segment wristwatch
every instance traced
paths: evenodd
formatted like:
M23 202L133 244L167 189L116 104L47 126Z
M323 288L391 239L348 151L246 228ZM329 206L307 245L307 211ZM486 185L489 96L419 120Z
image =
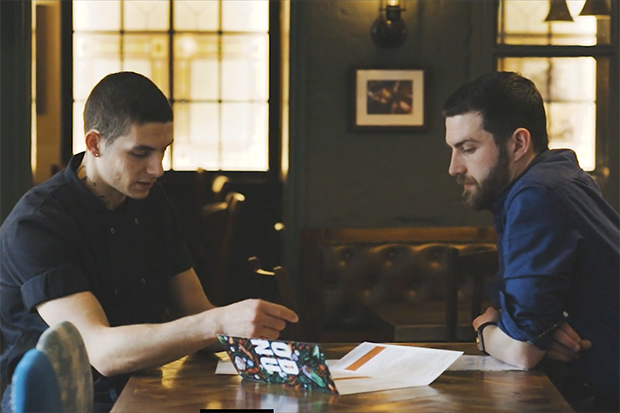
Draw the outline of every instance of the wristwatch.
M482 324L476 329L476 343L479 350L486 353L484 342L483 333L484 328L485 328L490 325L494 325L497 326L496 322L489 321Z

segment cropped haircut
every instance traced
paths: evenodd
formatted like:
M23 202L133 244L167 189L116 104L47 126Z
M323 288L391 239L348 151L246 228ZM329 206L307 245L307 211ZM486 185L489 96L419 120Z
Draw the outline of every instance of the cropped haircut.
M120 72L107 75L92 90L86 102L84 110L84 133L93 129L99 131L107 145L111 144L115 139L129 132L132 125L141 125L151 122L167 123L173 120L172 109L168 100L158 87L148 78L140 74L132 72Z
M484 130L492 134L496 145L502 147L516 129L521 127L527 129L530 133L534 150L537 154L548 149L548 137L546 125L546 116L542 97L532 81L514 72L491 72L463 85L454 92L446 101L443 107L442 113L444 117L450 117L478 111L482 117L482 125Z

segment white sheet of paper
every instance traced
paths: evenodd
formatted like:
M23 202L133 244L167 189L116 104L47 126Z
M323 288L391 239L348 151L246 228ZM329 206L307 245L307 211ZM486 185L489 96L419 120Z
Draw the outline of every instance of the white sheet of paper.
M216 367L215 374L226 375L233 375L237 374L237 372L233 364L230 360L218 360L218 363Z
M413 386L409 383L396 381L375 377L370 377L346 378L340 375L338 371L331 375L340 395L344 395L395 389L410 388ZM410 390L416 390L416 394L420 396L429 396L437 394L437 391L431 387L427 386L418 386Z
M425 386L431 383L464 353L460 351L444 350L364 342L347 354L330 369L333 375L340 370L355 372L361 376L368 376L395 382L401 382L406 383L410 386Z
M478 370L481 371L493 371L516 370L525 370L502 362L490 356L476 355L463 355L446 370L451 371Z

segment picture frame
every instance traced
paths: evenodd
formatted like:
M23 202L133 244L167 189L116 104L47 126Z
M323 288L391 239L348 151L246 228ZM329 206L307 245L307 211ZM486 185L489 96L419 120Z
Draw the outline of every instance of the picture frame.
M426 86L425 69L367 69L355 68L354 73L354 97L352 129L356 131L381 132L386 131L402 132L411 131L422 131L427 129Z

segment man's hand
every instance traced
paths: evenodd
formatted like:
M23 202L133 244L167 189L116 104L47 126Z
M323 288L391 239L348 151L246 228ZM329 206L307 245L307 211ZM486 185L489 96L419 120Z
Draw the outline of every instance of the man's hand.
M474 330L477 330L479 326L486 322L490 322L499 323L501 317L499 311L492 307L488 307L486 311L481 315L474 319L472 323Z
M256 337L270 339L277 339L281 330L286 327L286 322L298 322L298 317L294 312L283 306L265 301L254 299L250 299L222 307L217 308L211 311L220 311L218 323L220 327L218 330L224 334L242 337Z
M579 353L590 349L592 345L590 341L582 339L572 328L568 323L563 323L554 333L553 340L547 351L546 356L551 359L566 362L572 361L579 357Z

